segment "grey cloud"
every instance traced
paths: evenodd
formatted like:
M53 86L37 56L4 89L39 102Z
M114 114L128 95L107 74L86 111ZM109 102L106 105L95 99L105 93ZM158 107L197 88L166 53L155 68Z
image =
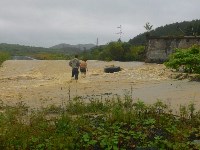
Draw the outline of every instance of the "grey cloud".
M167 0L169 1L161 0L0 0L0 43L6 42L9 43L16 43L48 47L55 44L64 43L74 44L83 43L94 43L98 36L100 44L104 44L110 41L118 40L119 35L115 34L119 31L117 28L121 23L123 33L122 38L125 42L137 35L145 31L144 27L143 27L146 22L150 22L155 28L167 24L183 21L189 21L195 19L200 19L200 9L198 8L200 4L200 0Z

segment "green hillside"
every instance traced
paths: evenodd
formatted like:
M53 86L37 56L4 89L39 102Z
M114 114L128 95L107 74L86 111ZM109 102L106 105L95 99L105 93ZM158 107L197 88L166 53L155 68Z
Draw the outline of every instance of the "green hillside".
M45 52L47 52L51 51L47 48L39 47L26 46L17 44L11 44L1 43L0 46L0 51L3 51L8 52L12 55L25 55L34 53L43 52L41 51Z
M77 48L72 47L56 48L46 48L40 47L26 46L17 44L13 44L1 43L0 46L0 52L8 53L11 57L14 56L29 56L38 59L68 59L70 55L75 55L73 54L79 53L82 51Z
M47 52L50 53L66 53L68 54L80 52L81 51L77 48L70 47L58 48L47 48L39 47L27 46L16 44L11 44L1 43L0 46L0 51L6 51L12 54L13 55L25 55L35 53Z
M179 22L171 24L159 27L149 32L150 35L153 36L192 36L197 35L195 36L200 36L200 20L195 20L191 21L186 21L178 23ZM129 40L129 43L133 45L145 45L146 41L146 34L147 32L140 34L135 37L134 38Z

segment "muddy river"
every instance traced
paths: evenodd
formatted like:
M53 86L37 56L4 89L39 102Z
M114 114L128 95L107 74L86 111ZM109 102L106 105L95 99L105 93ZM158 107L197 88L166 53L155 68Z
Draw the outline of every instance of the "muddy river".
M177 108L181 105L185 105L192 102L196 104L196 107L200 108L200 86L199 82L193 82L186 80L177 80L169 78L172 73L168 68L167 70L163 64L149 64L141 62L120 62L114 61L108 62L92 60L88 60L88 71L86 77L83 77L80 73L78 82L71 79L71 69L68 64L69 61L61 60L10 60L3 63L3 65L0 69L0 100L7 104L12 105L22 101L31 107L35 108L43 106L44 107L48 105L61 105L68 102L71 99L76 96L81 96L86 101L92 98L111 98L118 95L119 96L130 95L135 102L139 99L144 101L147 103L154 103L159 99L170 105L173 108ZM122 71L114 73L104 73L104 67L109 65L120 66Z

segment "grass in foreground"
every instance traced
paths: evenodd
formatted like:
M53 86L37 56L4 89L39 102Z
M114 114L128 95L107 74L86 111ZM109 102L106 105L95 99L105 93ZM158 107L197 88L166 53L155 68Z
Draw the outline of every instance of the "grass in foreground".
M200 144L198 143L200 139L200 111L195 110L194 104L187 106L181 106L178 116L173 115L169 107L165 104L159 101L152 105L147 105L143 102L139 100L134 102L130 97L126 96L122 99L118 98L110 100L106 99L103 103L100 99L92 99L89 103L85 103L83 99L77 97L72 100L65 106L52 106L35 111L30 111L28 107L21 102L14 107L5 106L2 102L0 106L1 110L0 117L0 149L18 149L22 150L29 149L36 149L41 150L45 149L52 150L50 149L89 150L119 150L117 149L124 150L159 150L163 149L174 150L190 150L188 149L196 150L200 149Z

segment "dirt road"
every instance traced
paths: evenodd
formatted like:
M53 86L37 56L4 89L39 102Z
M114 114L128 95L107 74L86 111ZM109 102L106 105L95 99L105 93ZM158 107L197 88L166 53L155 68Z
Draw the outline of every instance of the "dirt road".
M190 82L187 80L178 81L168 78L171 73L164 65L158 64L147 64L140 62L117 62L115 61L107 62L92 60L88 60L88 67L89 71L84 79L80 74L78 82L71 80L71 69L68 65L68 61L60 60L51 60L47 61L41 60L9 60L4 63L0 70L0 100L7 104L11 105L22 101L31 107L35 108L54 104L59 106L75 96L87 97L86 101L92 98L112 97L116 94L122 96L126 94L131 95L134 100L141 99L148 103L152 103L159 99L171 104L174 107L178 106L181 104L187 104L193 101L200 109L200 84L197 82ZM123 70L116 73L104 73L103 68L108 65L120 66Z

